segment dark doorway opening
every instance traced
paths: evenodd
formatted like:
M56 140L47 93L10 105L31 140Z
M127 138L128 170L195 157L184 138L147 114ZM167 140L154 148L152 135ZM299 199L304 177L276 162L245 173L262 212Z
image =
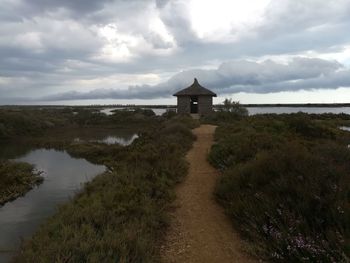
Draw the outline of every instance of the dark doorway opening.
M190 104L191 114L195 114L198 113L198 96L191 96L190 99Z

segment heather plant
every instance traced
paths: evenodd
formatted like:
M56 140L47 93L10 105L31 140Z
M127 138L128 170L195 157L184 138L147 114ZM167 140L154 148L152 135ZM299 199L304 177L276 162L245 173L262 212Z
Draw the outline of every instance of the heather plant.
M303 116L295 115L272 115L252 116L245 120L225 124L217 127L216 138L217 142L212 148L209 158L212 164L223 171L223 175L218 182L216 190L217 199L225 208L234 225L246 239L250 241L257 254L267 260L275 262L348 262L350 254L350 198L350 152L344 141L350 142L350 136L335 129L330 119L319 119L315 116Z

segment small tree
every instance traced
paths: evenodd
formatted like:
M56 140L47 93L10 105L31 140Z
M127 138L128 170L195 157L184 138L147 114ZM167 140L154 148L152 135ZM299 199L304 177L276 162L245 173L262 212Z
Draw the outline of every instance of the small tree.
M223 103L224 104L220 107L220 111L227 112L229 112L235 114L239 116L247 116L248 114L248 110L244 107L238 102L236 102L231 99L226 98Z

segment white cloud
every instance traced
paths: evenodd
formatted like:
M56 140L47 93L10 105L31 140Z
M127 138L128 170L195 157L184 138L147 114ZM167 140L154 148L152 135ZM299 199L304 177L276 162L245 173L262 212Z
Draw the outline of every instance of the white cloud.
M235 41L239 36L247 34L247 31L252 30L263 22L265 10L270 0L262 0L258 1L252 0L239 1L223 0L218 0L214 1L206 0L193 0L189 2L189 10L192 26L199 38L211 41Z
M97 1L89 0L63 1L47 0L0 0L1 7L0 14L0 96L4 102L8 97L31 96L53 96L69 92L76 98L108 97L141 98L165 97L175 90L188 84L196 74L204 83L222 93L246 91L265 93L288 90L336 88L348 85L348 68L350 64L350 33L350 2L346 0L323 1L261 0L232 1L228 0L105 0Z
M144 99L167 98L177 91L190 85L195 77L199 79L202 85L211 89L221 95L243 92L248 93L256 93L265 94L286 91L293 91L323 89L335 89L343 87L350 87L350 70L344 68L341 64L336 61L329 61L320 59L300 57L295 57L286 64L277 63L271 60L267 60L262 62L256 62L243 60L226 62L222 64L216 69L207 70L199 69L186 71L176 74L164 83L143 85L148 79L154 83L160 79L155 75L145 75L137 80L133 81L134 85L125 88L117 88L113 85L118 82L118 77L114 78L96 79L84 81L80 81L74 84L80 86L98 85L104 88L96 89L91 89L87 92L80 92L72 91L50 95L40 98L46 101L89 99ZM126 76L124 84L130 82L130 76Z

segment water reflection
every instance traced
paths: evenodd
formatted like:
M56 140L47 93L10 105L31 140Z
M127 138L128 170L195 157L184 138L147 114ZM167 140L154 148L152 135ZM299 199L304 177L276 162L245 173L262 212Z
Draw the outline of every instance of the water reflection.
M250 115L261 114L270 113L281 114L285 113L287 114L292 113L303 112L311 114L315 114L330 113L338 114L343 113L350 114L350 107L247 107L249 114Z
M80 189L85 182L89 181L95 176L105 170L104 166L92 164L83 159L76 159L71 157L65 152L61 152L54 150L49 150L39 149L31 152L18 160L27 162L35 165L39 170L44 171L45 180L40 186L30 191L26 195L6 204L0 208L0 262L8 262L13 254L9 251L15 251L19 246L21 238L29 237L46 218L54 213L58 204L64 203Z
M13 159L19 157L17 156L22 156L28 153L35 148L33 146L32 144L28 142L24 142L19 140L19 141L9 143L9 142L6 143L4 142L0 144L0 159Z
M107 115L111 115L113 114L115 110L132 110L134 109L122 108L107 108L100 110L101 113L105 113ZM170 109L164 108L146 108L151 110L156 114L154 115L160 116L168 110Z
M130 137L124 137L108 136L102 140L100 140L100 142L105 143L110 145L113 144L119 144L125 146L129 145L136 139L140 137L136 134L134 134Z
M130 145L135 139L139 138L140 137L136 134L131 134L133 135L127 134L123 136L106 136L100 139L86 139L78 137L74 139L74 142L85 142L83 141L95 142L104 143L110 145L114 144L118 144L124 146Z
M135 130L123 129L111 129L88 128L84 129L80 129L64 130L64 132L58 132L50 135L57 140L77 142L97 142L109 144L119 144L123 146L130 145L133 141L139 137ZM13 159L24 155L37 148L37 142L40 138L35 137L24 139L14 140L0 143L0 159Z
M350 131L350 127L345 126L341 126L341 127L338 128L345 131Z
M350 114L350 107L281 107L275 106L277 107L247 107L249 114L250 115L270 113L280 114L287 113L294 113L301 112L318 114L327 113L332 113L336 114L343 113ZM162 115L164 113L168 110L174 110L175 108L168 109L166 108L149 108L158 116ZM108 115L112 115L114 110L124 110L128 108L120 108L115 107L117 108L106 108L99 111Z
M121 110L124 108L104 108L106 109L101 109L100 112L105 114L108 115L112 115L114 110Z

